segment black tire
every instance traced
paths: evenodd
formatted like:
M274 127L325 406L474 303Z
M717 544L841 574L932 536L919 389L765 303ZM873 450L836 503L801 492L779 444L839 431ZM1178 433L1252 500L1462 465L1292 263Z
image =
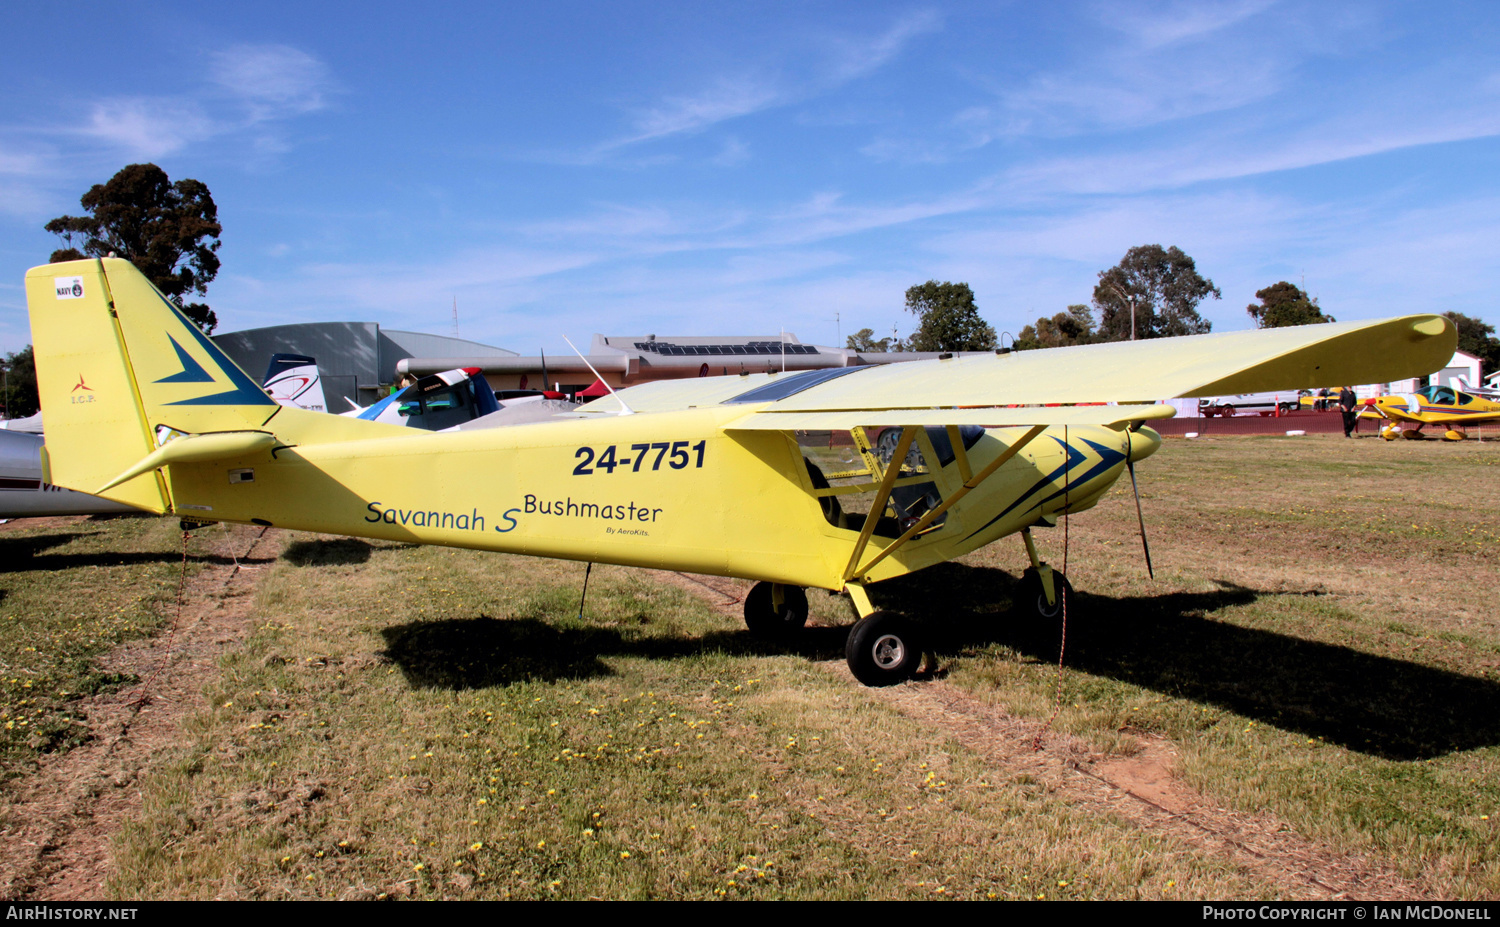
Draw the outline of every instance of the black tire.
M1067 608L1071 611L1074 607L1073 590L1066 577L1059 571L1054 571L1055 589L1060 595L1056 602L1049 603L1044 592L1041 579L1036 570L1027 568L1015 593L1014 609L1028 619L1036 619L1049 625L1061 621L1064 606L1062 596L1067 596Z
M779 639L792 635L804 626L808 616L808 604L805 592L801 587L783 584L783 605L778 611L773 604L773 584L768 582L758 582L744 599L744 615L747 628L755 636L767 639Z
M1235 414L1235 407L1232 405L1225 405L1220 408L1219 413L1220 417L1233 417Z
M904 617L893 612L877 611L855 623L851 630L846 645L846 660L852 674L863 684L873 687L890 686L910 679L922 665L922 652L919 640Z

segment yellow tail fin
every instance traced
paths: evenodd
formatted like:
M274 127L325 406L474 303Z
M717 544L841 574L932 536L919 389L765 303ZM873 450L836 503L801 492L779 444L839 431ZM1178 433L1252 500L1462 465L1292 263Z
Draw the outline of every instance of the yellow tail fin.
M192 324L127 260L108 258L45 265L29 270L25 283L52 479L59 485L92 493L152 453L175 432L193 434L260 429L281 408ZM98 494L158 513L172 510L167 484L150 470Z

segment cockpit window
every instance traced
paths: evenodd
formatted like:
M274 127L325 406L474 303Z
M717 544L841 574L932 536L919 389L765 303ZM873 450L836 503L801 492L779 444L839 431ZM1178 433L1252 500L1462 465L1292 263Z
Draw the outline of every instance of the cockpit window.
M789 397L824 382L866 369L866 365L853 367L829 368L802 372L783 376L724 401L727 404L775 401Z
M946 467L957 459L945 427L929 426L925 430L938 457L939 466ZM961 441L965 450L971 449L985 434L985 430L982 426L968 425L958 426Z
M407 393L402 395L398 413L407 419L410 426L434 431L464 423L473 417L470 410L472 392L468 380L417 396Z

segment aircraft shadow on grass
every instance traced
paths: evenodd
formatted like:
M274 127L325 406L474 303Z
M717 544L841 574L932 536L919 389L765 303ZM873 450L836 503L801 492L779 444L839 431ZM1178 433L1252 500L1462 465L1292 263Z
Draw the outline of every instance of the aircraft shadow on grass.
M374 547L366 541L355 538L339 538L333 539L299 540L289 544L281 556L285 560L297 566L316 566L359 565L369 561Z
M181 552L157 551L75 553L43 553L99 532L78 534L61 533L0 538L0 573L43 571L59 571L89 566L106 567L154 563L181 563ZM270 556L234 558L226 555L195 553L190 550L187 557L190 563L221 565L254 565L271 563L275 558Z
M1500 682L1318 641L1232 624L1209 616L1224 608L1280 595L1219 581L1220 589L1205 593L1175 593L1130 597L1078 593L1069 620L1064 664L1075 670L1232 711L1251 719L1381 758L1407 761L1500 744ZM1017 579L1001 570L947 563L891 583L892 606L952 620L930 622L933 645L942 653L957 653L994 642L1044 662L1056 662L1061 629L996 614L978 614L974 604L992 609L998 593L1008 599Z
M1079 594L1071 601L1065 664L1075 671L1112 679L1241 714L1257 721L1383 759L1410 761L1500 744L1500 682L1265 630L1242 627L1207 617L1221 608L1249 604L1272 594L1223 582L1216 592L1130 597ZM517 682L610 675L601 655L673 659L712 653L759 655L793 652L817 661L842 657L847 629L810 627L782 644L764 642L741 630L714 632L697 638L640 635L611 626L556 627L540 616L497 619L414 622L385 629L386 656L396 663L414 687L470 689ZM1018 578L1002 570L949 563L886 584L884 605L922 615L932 648L947 656L994 644L1012 648L1022 660L1056 661L1059 629L1011 618L1007 605Z

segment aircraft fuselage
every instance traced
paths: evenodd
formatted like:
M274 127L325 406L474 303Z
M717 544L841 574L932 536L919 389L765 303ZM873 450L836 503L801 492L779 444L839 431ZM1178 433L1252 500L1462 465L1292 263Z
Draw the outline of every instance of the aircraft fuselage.
M175 464L166 471L173 511L185 518L264 524L343 535L697 572L839 589L860 532L831 524L824 516L796 442L785 432L724 431L723 424L746 410L716 406L703 409L570 420L473 432L422 434L279 449L272 455L201 464ZM867 579L877 581L950 559L1029 525L1092 506L1122 472L1131 439L1123 432L1100 426L1045 431L949 511L941 527L911 542L876 566ZM1026 429L992 429L967 452L976 471L1025 434ZM952 463L930 473L944 499L962 483ZM894 539L875 535L868 548L875 553Z

